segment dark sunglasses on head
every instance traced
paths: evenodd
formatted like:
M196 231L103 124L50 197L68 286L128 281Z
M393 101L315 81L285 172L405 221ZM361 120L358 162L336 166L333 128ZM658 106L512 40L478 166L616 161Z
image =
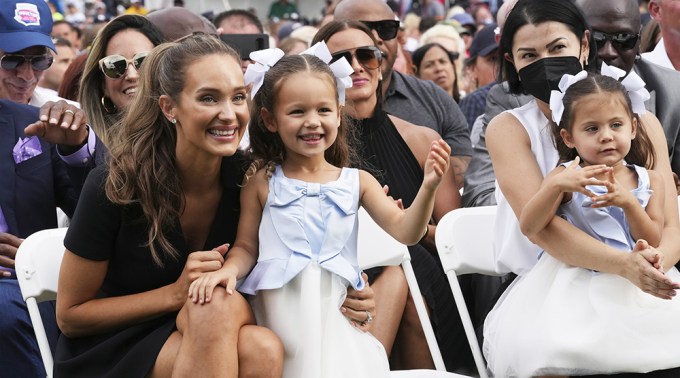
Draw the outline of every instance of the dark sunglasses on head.
M363 47L359 47L355 49L342 50L335 53L331 54L332 58L330 64L344 57L351 66L353 57L356 57L358 63L366 69L376 69L380 67L382 60L382 53L376 46L365 46Z
M144 60L149 54L148 50L147 52L141 52L134 55L132 59L129 60L120 55L113 55L102 58L99 62L100 69L104 75L112 79L117 79L122 77L127 71L130 64L133 64L136 70L139 70Z
M396 37L398 32L400 23L396 20L382 20L380 21L360 21L363 23L369 28L376 31L378 35L381 39L385 41L393 39Z
M610 34L598 31L593 31L593 37L596 43L598 49L602 48L606 43L608 39L614 48L619 49L625 50L629 50L634 48L639 38L639 34L631 33L620 33Z
M17 68L23 64L28 61L31 65L32 69L36 71L43 71L47 69L52 65L53 61L53 57L50 55L26 55L6 54L0 58L0 65L3 69L8 70L13 70Z

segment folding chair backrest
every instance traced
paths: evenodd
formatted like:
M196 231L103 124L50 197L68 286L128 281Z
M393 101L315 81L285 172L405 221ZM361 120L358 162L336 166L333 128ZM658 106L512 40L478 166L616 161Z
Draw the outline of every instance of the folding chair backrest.
M410 257L407 246L399 242L376 224L365 209L361 207L358 214L359 221L358 238L358 255L359 265L362 270L378 266L395 266L401 264L406 277L410 292L413 297L416 308L436 369L440 371L446 370L422 296L410 261Z
M451 211L442 218L438 224L435 238L437 249L445 271L452 270L458 275L474 273L496 276L506 274L502 272L497 272L493 248L493 232L496 213L496 206L482 206L484 207L462 208Z
M67 228L58 228L39 231L31 235L23 241L18 249L15 260L15 266L18 282L21 290L22 296L26 303L38 343L41 355L48 377L52 377L53 363L52 356L48 341L37 304L41 302L56 299L59 270L65 249L63 243Z
M456 304L480 377L488 378L486 367L471 319L456 275L475 273L498 276L503 274L495 270L495 260L493 246L496 206L484 206L486 207L462 208L454 210L446 214L438 224L435 239L440 259L453 293Z

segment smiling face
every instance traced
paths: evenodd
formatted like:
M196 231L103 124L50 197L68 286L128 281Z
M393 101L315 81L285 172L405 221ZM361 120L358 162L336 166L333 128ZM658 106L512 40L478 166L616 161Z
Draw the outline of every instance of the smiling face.
M0 67L0 99L8 99L14 102L24 104L28 103L39 81L43 76L45 71L40 71L33 69L31 64L27 61L13 69L7 70ZM50 54L45 46L33 46L10 54L31 56L46 55ZM0 56L4 56L6 53L0 50Z
M418 77L424 80L428 80L432 81L448 93L452 94L454 82L456 78L453 63L450 61L448 53L438 46L434 46L426 52L418 69Z
M517 29L512 41L512 57L506 54L505 58L510 60L513 64L517 72L524 67L538 60L546 57L573 56L578 57L584 66L588 56L588 42L589 34L586 30L583 40L579 40L577 36L563 23L551 21L547 21L539 24L527 24Z
M328 75L318 73L298 72L282 80L278 85L277 99L272 114L264 108L261 110L264 123L269 131L278 133L285 147L287 159L294 159L298 157L323 159L325 151L335 143L340 125L340 111L337 100L336 88Z
M570 131L563 129L559 132L568 148L576 148L580 157L587 165L602 164L613 166L620 164L630 150L631 140L635 138L637 126L637 120L632 118L628 110L623 94L619 93L600 92L587 95L572 103L572 108L577 109L574 113Z
M186 70L184 88L175 102L166 96L161 96L161 105L167 117L177 119L177 144L176 151L178 160L202 158L207 159L232 155L236 152L241 137L249 120L248 106L246 101L247 95L243 76L240 69L240 64L232 57L224 55L206 55L191 63Z
M377 96L376 92L380 78L380 69L367 69L357 61L356 55L353 55L350 64L355 72L351 75L353 86L346 90L346 97L349 101L348 104L377 100ZM374 46L372 39L362 31L357 29L345 29L335 34L327 40L327 45L331 54L341 51L350 50L366 46Z
M106 48L105 56L120 55L130 60L138 53L151 51L154 47L153 43L143 34L133 29L126 29L113 36L109 41ZM104 76L104 94L111 99L118 109L125 108L134 96L137 89L139 78L139 71L135 68L133 64L129 64L126 73L120 78L114 79Z

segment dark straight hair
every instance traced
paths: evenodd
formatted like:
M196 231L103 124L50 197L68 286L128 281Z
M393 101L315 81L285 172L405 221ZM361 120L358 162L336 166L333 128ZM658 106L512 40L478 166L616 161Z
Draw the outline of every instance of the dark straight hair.
M581 9L571 0L519 0L507 17L501 36L499 47L500 60L501 64L500 75L501 81L508 81L510 92L516 94L525 93L521 83L515 66L504 58L505 54L512 56L512 47L515 34L522 27L530 24L534 25L550 21L562 23L570 29L581 42L586 30L591 30ZM589 54L587 61L587 69L596 69L597 49L593 43L591 34Z

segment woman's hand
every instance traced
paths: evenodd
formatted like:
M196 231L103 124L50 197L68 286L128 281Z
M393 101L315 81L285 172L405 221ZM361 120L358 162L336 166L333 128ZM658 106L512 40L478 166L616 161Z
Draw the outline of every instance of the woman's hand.
M341 308L341 312L349 319L354 326L365 332L370 330L372 321L377 315L375 305L374 293L368 282L366 274L362 273L362 278L365 283L364 289L360 291L355 290L351 287L348 287L346 298Z
M631 253L627 255L627 265L624 270L622 276L630 281L642 290L647 293L663 299L672 299L676 294L676 290L680 288L680 283L674 282L667 276L663 272L662 268L663 256L659 251L649 245L643 240L639 240Z
M432 190L436 189L441 182L444 175L448 170L450 163L450 158L451 148L446 142L441 139L432 142L429 154L425 164L423 186Z
M88 131L86 126L87 118L83 110L62 100L55 102L46 102L40 109L39 121L28 125L25 129L26 135L40 137L53 144L72 146L77 146L82 145L87 141Z
M186 264L180 276L174 284L175 288L174 292L178 304L180 308L187 301L190 286L192 282L199 278L202 274L215 271L220 269L224 263L224 259L223 255L227 252L229 245L225 244L210 251L199 251L189 254Z

